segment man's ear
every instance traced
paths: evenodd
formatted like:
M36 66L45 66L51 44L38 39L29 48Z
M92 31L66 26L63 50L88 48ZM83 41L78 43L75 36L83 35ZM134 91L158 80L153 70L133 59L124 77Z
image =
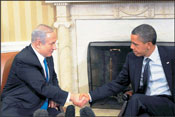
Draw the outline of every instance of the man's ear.
M35 42L35 45L37 49L39 49L41 45L41 42L38 38Z

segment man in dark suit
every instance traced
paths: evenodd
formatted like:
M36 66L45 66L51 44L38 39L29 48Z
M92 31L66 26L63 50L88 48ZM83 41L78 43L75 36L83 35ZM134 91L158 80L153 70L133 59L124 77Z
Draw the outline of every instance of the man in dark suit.
M4 117L24 117L33 116L33 113L38 109L50 110L50 115L53 115L53 111L57 115L58 105L64 106L65 102L72 101L76 105L81 106L80 102L82 103L77 94L72 94L65 91L60 88L58 84L57 76L55 72L52 54L56 47L56 43L57 39L56 34L52 28L46 25L40 24L32 33L32 43L28 46L24 48L21 52L18 53L14 59L8 78L7 82L3 90L1 97L2 101L1 116Z
M111 96L118 93L124 89L130 84L131 84L133 90L133 94L129 100L125 111L123 116L138 116L142 115L161 116L175 116L175 75L174 77L175 69L175 47L157 47L156 42L157 35L155 29L151 26L147 24L143 24L138 26L132 31L131 36L131 48L134 52L131 52L127 55L125 63L120 73L116 79L89 93L90 94L81 94L80 98L85 96L87 101L93 101L104 98L108 96Z

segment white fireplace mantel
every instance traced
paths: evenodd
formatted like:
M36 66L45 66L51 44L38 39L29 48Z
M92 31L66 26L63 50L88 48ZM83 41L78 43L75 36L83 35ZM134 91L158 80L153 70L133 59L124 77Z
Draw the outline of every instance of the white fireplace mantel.
M57 29L59 43L58 62L59 69L58 74L60 82L61 87L69 91L81 93L84 92L88 92L89 88L88 89L87 51L88 43L94 41L129 41L130 35L131 30L138 25L143 23L147 23L152 25L156 30L158 34L158 41L165 41L174 42L174 1L169 0L169 1L164 0L154 1L137 1L133 2L129 1L122 2L121 0L111 2L97 1L91 2L93 1L45 1L46 3L56 5L56 16L57 20L53 23Z

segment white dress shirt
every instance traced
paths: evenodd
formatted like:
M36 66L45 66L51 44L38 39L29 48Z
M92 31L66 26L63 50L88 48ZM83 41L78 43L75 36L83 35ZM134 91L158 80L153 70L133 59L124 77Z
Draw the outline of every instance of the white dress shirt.
M148 86L146 91L146 95L171 95L171 94L168 84L165 74L165 72L164 72L160 58L160 57L157 46L156 46L154 51L153 52L148 58L152 59L151 60L149 63L150 67L150 72L151 72L148 83ZM145 59L147 58L145 56L144 58L142 68L142 72L141 76L140 85L143 86L143 77L144 67L146 63Z

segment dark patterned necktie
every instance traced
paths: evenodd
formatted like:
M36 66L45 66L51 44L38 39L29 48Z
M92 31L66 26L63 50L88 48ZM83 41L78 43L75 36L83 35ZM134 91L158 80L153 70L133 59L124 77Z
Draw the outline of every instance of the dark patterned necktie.
M48 70L46 58L45 58L43 62L44 62L45 69L46 75L46 80L48 83L49 79L48 74ZM47 110L48 106L48 99L46 99L44 103L40 109L44 109Z
M150 75L151 74L150 69L149 62L152 60L148 58L145 59L146 63L144 68L143 77L143 92L145 93L147 88Z

